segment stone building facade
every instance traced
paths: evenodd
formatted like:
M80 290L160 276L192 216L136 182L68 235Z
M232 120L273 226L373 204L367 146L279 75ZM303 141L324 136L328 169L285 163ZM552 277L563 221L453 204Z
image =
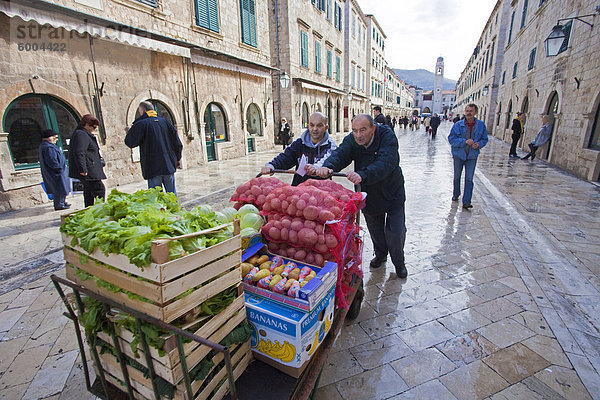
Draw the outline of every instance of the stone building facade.
M351 121L354 116L363 113L367 113L370 111L367 93L368 77L367 72L369 52L367 50L368 21L356 0L349 0L345 2L345 25L344 37L345 48L344 57L344 90L347 94L344 98L344 132L349 132L351 129Z
M333 135L343 132L344 71L344 16L345 0L274 0L269 2L270 14L271 54L274 66L291 77L291 83L288 88L281 87L277 74L273 77L274 95L274 113L279 121L279 116L286 117L296 138L307 128L309 116L318 110L328 116L329 132Z
M498 105L497 100L499 88L507 30L506 26L509 15L510 1L498 0L481 34L475 49L456 84L456 100L453 113L463 115L465 106L471 102L479 106L478 118L485 122L489 132L492 132Z
M141 179L138 149L130 150L123 142L127 130L135 119L138 102L151 99L161 115L172 120L184 145L182 165L188 168L214 160L238 157L253 151L271 149L273 145L272 73L267 3L251 1L242 5L236 0L209 1L202 4L187 0L66 0L33 4L26 0L17 0L0 4L0 106L3 124L0 130L0 211L18 208L47 200L42 190L37 151L40 129L51 128L58 132L63 149L67 152L70 135L82 115L91 113L101 118L100 151L106 161L107 187Z
M383 112L385 97L385 90L387 62L385 58L385 41L387 37L377 21L374 15L366 15L369 22L367 36L367 58L368 56L367 76L369 81L368 85L368 94L371 104L371 109L375 106L381 106Z
M597 2L589 0L543 0L534 2L525 0L499 0L481 36L478 56L470 59L457 85L457 100L456 111L461 113L467 103L474 102L479 105L489 131L495 136L507 142L511 142L511 122L519 110L525 114L525 131L518 147L525 150L540 128L542 115L550 115L553 121L552 137L546 145L537 152L539 157L582 178L592 181L600 180L600 91L599 87L600 67L600 35L596 26L590 26L597 18ZM558 21L565 36L558 56L547 57L544 43ZM487 54L486 37L494 39L496 51L491 71L480 73L483 56ZM573 18L584 15L591 16L581 18L589 24ZM484 96L484 91L490 93L488 100Z

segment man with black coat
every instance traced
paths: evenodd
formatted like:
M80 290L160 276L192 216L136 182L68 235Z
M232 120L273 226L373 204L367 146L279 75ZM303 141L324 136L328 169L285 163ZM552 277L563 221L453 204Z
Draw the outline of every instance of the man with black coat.
M441 120L437 113L434 113L433 117L432 117L430 122L432 139L435 138L436 134L437 134L437 130L440 124L441 124Z
M324 178L330 176L332 172L341 170L354 161L354 171L347 174L347 179L355 185L361 185L361 190L367 193L366 204L363 212L374 247L375 255L370 264L371 268L379 268L386 260L389 253L394 264L396 273L399 278L406 278L407 270L405 265L404 248L406 234L405 219L405 199L404 178L399 163L398 141L395 134L388 126L375 124L371 116L367 114L359 114L352 120L352 133L346 136L341 144L323 164L321 168L311 166L307 167L308 173Z
M509 157L514 158L512 157L518 158L516 149L520 138L523 132L523 112L517 112L516 118L512 122L511 130L513 131L512 137L512 141L509 153Z
M79 179L83 185L84 203L85 207L93 205L96 198L101 198L104 202L105 192L105 187L101 180L107 178L103 170L104 162L99 152L99 146L96 138L92 133L99 127L99 120L90 114L86 114L82 118L78 126L72 135L69 148L69 177Z
M380 106L376 106L373 108L374 114L374 121L380 124L386 125L387 123L385 116L382 114L382 110Z
M50 129L46 129L41 132L42 141L39 150L40 167L42 176L47 194L52 194L55 210L64 210L69 208L70 204L66 203L65 199L70 191L70 181L68 174L66 161L62 151L56 144L58 137L57 133Z
M182 144L172 123L166 119L159 116L150 101L143 101L138 108L139 115L127 133L124 143L131 148L140 147L140 159L143 178L148 181L148 188L163 187L165 191L176 194L174 173L179 166L182 155Z

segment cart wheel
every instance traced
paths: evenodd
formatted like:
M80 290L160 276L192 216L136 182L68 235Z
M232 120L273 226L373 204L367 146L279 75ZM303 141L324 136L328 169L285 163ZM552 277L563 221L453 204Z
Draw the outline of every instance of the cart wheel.
M357 290L357 292L353 301L349 308L346 318L350 319L354 319L357 318L360 312L362 301L364 297L364 290L363 283L361 280L361 283Z

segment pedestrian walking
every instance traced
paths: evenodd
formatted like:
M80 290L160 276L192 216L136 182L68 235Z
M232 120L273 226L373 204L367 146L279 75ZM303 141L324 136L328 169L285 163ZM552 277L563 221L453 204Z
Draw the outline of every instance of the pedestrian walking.
M282 118L281 120L281 124L278 136L279 136L279 140L281 141L283 147L283 151L288 146L290 138L290 133L291 129L289 124L286 119L287 118Z
M438 128L441 123L441 120L437 113L434 113L433 117L432 117L430 122L431 130L431 136L433 140L436 137L437 131Z
M463 169L465 170L465 179L463 199L463 209L469 209L473 207L471 203L473 187L473 179L478 156L480 151L488 142L488 136L486 127L482 120L475 119L479 108L474 104L468 104L465 108L465 119L454 124L448 137L453 157L454 167L453 196L451 201L457 201L461 193L460 182Z
M99 127L99 120L91 114L86 114L81 119L78 126L73 133L70 141L69 158L69 177L81 180L83 186L84 202L85 207L93 205L96 198L100 198L104 202L105 194L105 187L102 181L106 176L103 170L105 163L99 152L99 146L96 137L92 134Z
M316 112L309 117L309 122L308 127L300 137L261 169L262 174L271 174L273 169L279 169L286 170L294 167L298 173L295 174L292 181L292 185L295 186L311 178L310 176L305 173L305 165L310 164L321 167L326 159L337 147L335 141L330 138L328 130L327 117L320 112Z
M39 156L41 172L46 192L52 195L55 210L64 210L69 208L70 204L66 203L65 199L70 192L71 183L68 174L66 160L61 149L56 144L59 135L51 129L46 129L41 132L42 141L39 148Z
M386 125L388 125L393 131L393 127L391 118L388 114L385 118L386 118Z
M545 144L550 138L552 132L551 117L545 114L542 118L542 122L543 124L541 128L534 139L529 145L530 152L525 156L521 159L529 159L531 156L531 160L535 160L537 149Z
M428 132L429 134L430 123L431 125L431 120L430 116L426 116L423 121L424 126L427 134Z
M395 127L397 123L397 120L395 116L394 117L392 120L392 130L396 131L395 130Z
M172 123L158 115L153 106L148 100L139 104L138 110L139 116L126 134L125 143L130 148L140 147L140 160L143 178L148 181L148 188L163 187L165 191L176 194L174 173L180 165L183 146Z
M380 124L386 125L386 120L384 115L382 114L381 110L382 110L380 106L375 106L373 109L374 117L374 121Z
M399 164L398 141L393 131L388 126L375 124L370 115L360 113L352 121L352 133L346 136L341 144L323 164L322 168L307 167L308 172L323 178L330 176L333 171L340 171L354 161L354 171L347 173L347 179L355 185L361 185L361 191L367 192L366 205L363 212L374 247L375 256L370 263L371 268L379 268L384 264L389 252L398 278L406 278L407 270L405 265L404 248L406 235L405 218L405 201L404 178Z
M454 117L453 122L454 123L455 123L461 120L460 114L458 114Z
M404 116L402 120L403 122L402 121L403 125L403 128L406 129L408 124L409 124L409 120L407 116Z
M520 138L524 131L523 123L523 119L524 115L522 112L517 112L515 120L513 119L511 128L513 132L512 135L512 142L509 153L509 157L514 157L518 158L517 152L516 150L518 142Z

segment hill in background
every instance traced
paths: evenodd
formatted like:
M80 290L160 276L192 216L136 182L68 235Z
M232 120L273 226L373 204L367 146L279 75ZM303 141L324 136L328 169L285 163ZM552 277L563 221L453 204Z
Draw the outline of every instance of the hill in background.
M393 69L396 74L407 83L411 84L424 89L425 90L433 90L434 80L435 74L431 72L424 69L410 70L398 69ZM450 79L444 78L443 86L443 90L454 90L456 87L456 81Z

